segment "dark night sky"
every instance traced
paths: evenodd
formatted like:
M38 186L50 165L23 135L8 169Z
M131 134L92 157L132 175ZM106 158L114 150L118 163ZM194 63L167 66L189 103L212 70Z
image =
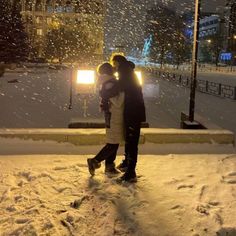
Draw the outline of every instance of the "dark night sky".
M120 45L131 48L138 46L144 42L145 21L145 17L146 10L156 3L161 3L171 8L176 10L177 12L182 13L187 11L194 10L194 0L134 0L108 0L107 8L107 12L105 32L105 44L107 48L115 47L116 45ZM202 10L206 12L222 12L223 7L225 3L225 0L202 0Z
M202 0L201 2L202 6L202 10L205 11L213 11L213 12L217 11L218 8L223 8L221 7L225 5L225 0ZM188 8L194 8L194 0L193 1L187 0L180 0L178 1L173 1L172 3L168 4L175 9L177 8L178 10L182 11ZM170 2L169 0L168 2Z
M149 6L156 2L158 3L162 3L174 9L176 9L179 11L181 11L193 8L194 6L194 0L136 0L135 2L139 4L144 4L148 6ZM216 11L217 8L222 6L225 5L226 0L201 0L202 8L203 6L203 11ZM115 2L123 2L120 0L115 0ZM128 0L127 2L129 2Z

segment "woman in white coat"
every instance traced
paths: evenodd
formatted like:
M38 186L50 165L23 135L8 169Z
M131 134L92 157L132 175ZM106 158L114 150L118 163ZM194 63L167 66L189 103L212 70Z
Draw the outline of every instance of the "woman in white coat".
M120 173L115 167L115 163L114 163L119 145L124 139L124 125L123 121L124 99L124 92L120 92L119 84L113 74L113 70L112 66L108 63L104 63L98 67L99 81L101 85L100 95L101 97L101 107L104 113L106 130L106 144L94 158L88 158L87 161L90 174L93 175L95 174L95 170L101 166L101 162L105 159L105 173L114 175Z

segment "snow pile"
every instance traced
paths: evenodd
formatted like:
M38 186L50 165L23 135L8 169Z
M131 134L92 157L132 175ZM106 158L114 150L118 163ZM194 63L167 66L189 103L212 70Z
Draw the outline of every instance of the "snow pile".
M141 155L138 164L138 183L118 185L115 180L104 175L104 167L98 170L94 178L89 176L86 164L86 155L48 155L0 156L0 235L87 235L98 235L102 236L119 235L155 235L188 236L207 235L236 236L236 154L226 154L210 155L202 154L182 155L172 155Z

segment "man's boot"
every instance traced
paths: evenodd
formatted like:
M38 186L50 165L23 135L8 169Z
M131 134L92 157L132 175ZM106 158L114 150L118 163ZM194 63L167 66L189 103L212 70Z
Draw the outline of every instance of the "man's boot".
M126 172L128 167L128 163L127 159L124 159L116 168L118 169L122 172Z
M135 170L129 171L127 170L121 177L117 179L117 182L120 183L126 182L130 183L134 183L137 182L137 178Z
M105 174L109 176L115 176L121 173L115 168L115 163L105 163Z

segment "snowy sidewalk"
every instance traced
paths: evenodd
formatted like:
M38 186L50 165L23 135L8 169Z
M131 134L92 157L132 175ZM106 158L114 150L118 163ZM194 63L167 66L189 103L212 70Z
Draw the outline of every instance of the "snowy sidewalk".
M94 178L89 176L86 164L87 155L20 155L0 156L0 236L17 235L41 235L60 236L64 235L85 236L93 235L106 236L118 235L127 236L135 235L150 236L211 236L218 235L236 236L236 154L171 154L169 155L141 155L138 164L138 183L128 185L119 185L104 175L104 166L98 170ZM117 163L121 159L119 155Z

